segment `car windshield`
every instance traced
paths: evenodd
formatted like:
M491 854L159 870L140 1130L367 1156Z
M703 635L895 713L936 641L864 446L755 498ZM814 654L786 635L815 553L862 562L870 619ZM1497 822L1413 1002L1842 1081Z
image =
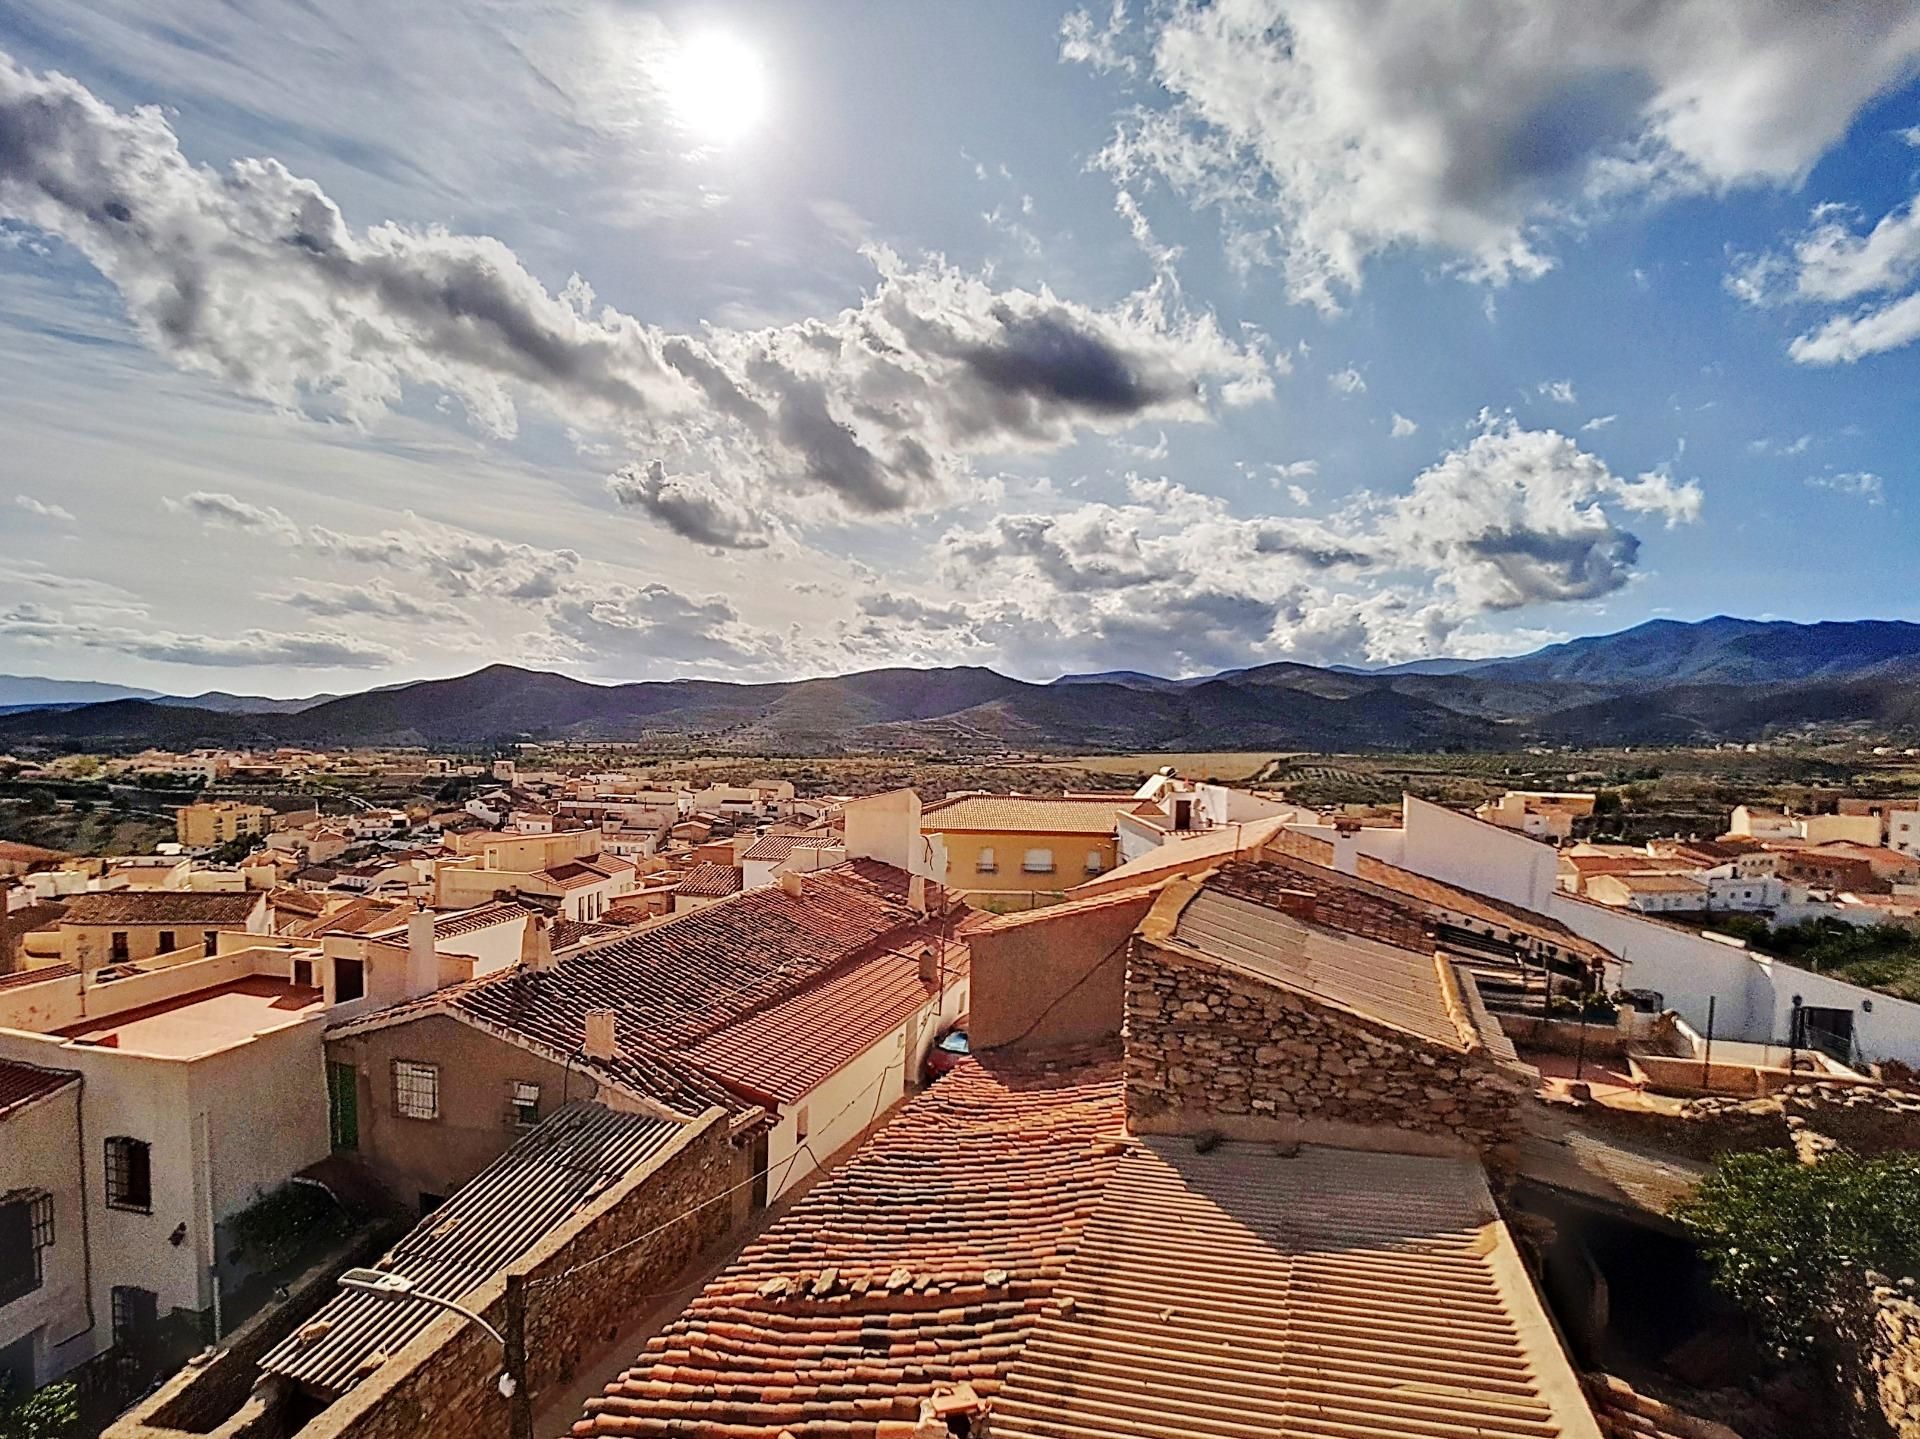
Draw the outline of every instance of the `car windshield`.
M970 1053L968 1038L966 1032L957 1030L949 1033L939 1042L939 1048L952 1054L966 1055Z

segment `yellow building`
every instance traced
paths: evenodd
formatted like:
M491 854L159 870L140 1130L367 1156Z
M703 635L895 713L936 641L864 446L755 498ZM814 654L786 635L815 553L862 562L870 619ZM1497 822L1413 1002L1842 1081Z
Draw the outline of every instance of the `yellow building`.
M214 848L241 836L264 835L271 826L275 811L265 806L235 801L203 801L176 809L176 836L180 844L191 849Z
M940 836L947 854L943 881L954 890L988 894L1056 894L1105 872L1117 863L1117 815L1135 803L1130 797L1094 798L1047 798L1020 796L966 796L926 807L922 812L921 833Z

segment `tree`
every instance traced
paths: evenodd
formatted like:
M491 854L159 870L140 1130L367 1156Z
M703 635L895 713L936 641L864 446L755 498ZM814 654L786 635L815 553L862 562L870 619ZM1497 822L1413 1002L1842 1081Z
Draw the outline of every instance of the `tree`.
M1841 1151L1808 1166L1789 1153L1768 1151L1727 1155L1674 1215L1696 1240L1714 1271L1714 1282L1747 1312L1761 1332L1787 1356L1809 1353L1824 1326L1823 1313L1835 1274L1847 1266L1903 1277L1920 1272L1920 1155L1904 1154L1865 1160Z
M238 865L266 843L262 837L251 835L239 835L208 852L207 859L210 863L221 865Z
M77 1439L80 1429L76 1387L71 1381L63 1381L17 1397L0 1382L0 1439Z

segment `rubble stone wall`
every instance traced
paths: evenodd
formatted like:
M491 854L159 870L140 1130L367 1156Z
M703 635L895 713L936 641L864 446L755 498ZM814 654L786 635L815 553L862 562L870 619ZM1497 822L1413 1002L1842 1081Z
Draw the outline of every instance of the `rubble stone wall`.
M1433 1152L1485 1150L1515 1136L1527 1080L1480 1055L1457 1052L1136 936L1128 958L1125 1085L1130 1124L1136 1132L1195 1133L1213 1128L1230 1137L1359 1143L1385 1129L1424 1136Z
M1920 1439L1920 1309L1911 1280L1896 1284L1872 1272L1848 1272L1837 1277L1827 1347L1832 1358L1834 1379L1848 1410L1848 1428L1861 1439Z

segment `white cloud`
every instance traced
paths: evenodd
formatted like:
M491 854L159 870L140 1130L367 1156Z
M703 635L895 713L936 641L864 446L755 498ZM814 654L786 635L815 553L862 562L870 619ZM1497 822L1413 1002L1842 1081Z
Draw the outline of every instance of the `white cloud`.
M1803 454L1810 448L1813 438L1811 434L1802 434L1791 440L1763 437L1750 442L1748 448L1753 453L1770 456L1795 456Z
M24 604L0 611L0 639L46 648L95 650L160 663L214 667L284 667L330 669L368 669L394 664L402 658L396 650L361 637L332 632L279 632L248 628L235 637L216 637L104 623Z
M1336 390L1345 395L1353 395L1366 392L1367 386L1365 379L1356 367L1349 365L1343 369L1328 374L1328 383Z
M1297 484L1291 484L1286 487L1286 492L1290 501L1297 506L1306 507L1311 501L1311 493L1304 487Z
M1644 513L1678 525L1698 517L1699 488L1659 472L1621 478L1565 436L1486 415L1473 438L1420 473L1404 494L1363 498L1327 520L1236 517L1223 501L1166 481L1131 480L1126 504L1095 502L1050 512L1001 515L979 527L950 529L939 542L941 577L957 597L941 609L941 628L958 644L1010 656L1027 672L1098 665L1184 672L1285 657L1311 662L1406 659L1465 646L1513 644L1474 629L1479 618L1531 606L1597 600L1629 584L1639 563L1640 540L1619 517Z
M1618 414L1609 414L1592 417L1581 425L1582 432L1597 432L1610 426L1618 420Z
M1787 249L1740 257L1726 278L1726 288L1738 298L1754 306L1841 307L1822 322L1792 339L1787 353L1798 363L1821 365L1849 363L1910 344L1920 336L1920 289L1913 288L1920 277L1920 196L1892 209L1863 231L1861 214L1848 207L1828 204L1815 207L1808 228Z
M1172 102L1128 110L1101 162L1121 184L1160 177L1192 202L1220 210L1236 260L1279 265L1292 298L1331 309L1360 284L1369 258L1400 246L1432 247L1456 259L1466 273L1495 282L1538 275L1553 265L1548 232L1626 194L1670 195L1753 183L1796 184L1870 100L1909 76L1920 49L1920 11L1881 0L1845 0L1815 7L1800 0L1748 0L1731 13L1722 0L1670 0L1658 5L1538 4L1531 0L1456 0L1439 17L1428 0L1168 0L1147 18L1153 77ZM1102 63L1090 48L1067 57ZM1118 35L1100 53L1120 53Z
M1555 403L1573 405L1577 403L1577 399L1573 384L1570 380L1563 379L1555 381L1541 381L1536 388L1536 393Z
M22 493L15 496L15 503L18 508L38 518L63 523L74 523L76 518L71 511L56 503L46 502L29 495Z
M1883 478L1875 473L1863 471L1848 472L1831 472L1807 477L1806 484L1811 488L1826 490L1860 499L1871 506L1884 505L1885 495Z
M1318 461L1310 458L1273 465L1270 470L1270 481L1277 486L1289 481L1317 476L1320 468Z
M878 278L860 303L829 318L765 328L672 333L602 303L577 275L555 295L498 239L387 223L356 232L327 193L270 158L235 161L224 173L190 163L159 110L116 111L69 78L28 73L0 54L0 131L17 139L0 153L0 213L67 240L117 287L144 341L170 359L279 406L371 423L412 389L440 391L488 435L512 436L528 403L583 431L613 432L638 458L614 486L622 501L703 543L756 542L762 532L740 522L739 504L799 521L886 514L938 504L971 481L973 456L1044 453L1089 432L1118 433L1144 421L1194 422L1271 395L1273 366L1258 333L1227 337L1212 314L1190 311L1167 276L1105 310L1060 299L1047 290L1000 290L937 259L911 265L883 248L866 251Z
M1417 422L1394 411L1391 420L1390 433L1392 438L1403 438L1412 436L1418 432L1419 426Z
M1063 61L1084 63L1101 72L1122 72L1130 76L1137 72L1138 62L1124 47L1127 31L1127 8L1125 0L1114 0L1104 24L1097 22L1088 10L1071 10L1062 21L1060 56Z

